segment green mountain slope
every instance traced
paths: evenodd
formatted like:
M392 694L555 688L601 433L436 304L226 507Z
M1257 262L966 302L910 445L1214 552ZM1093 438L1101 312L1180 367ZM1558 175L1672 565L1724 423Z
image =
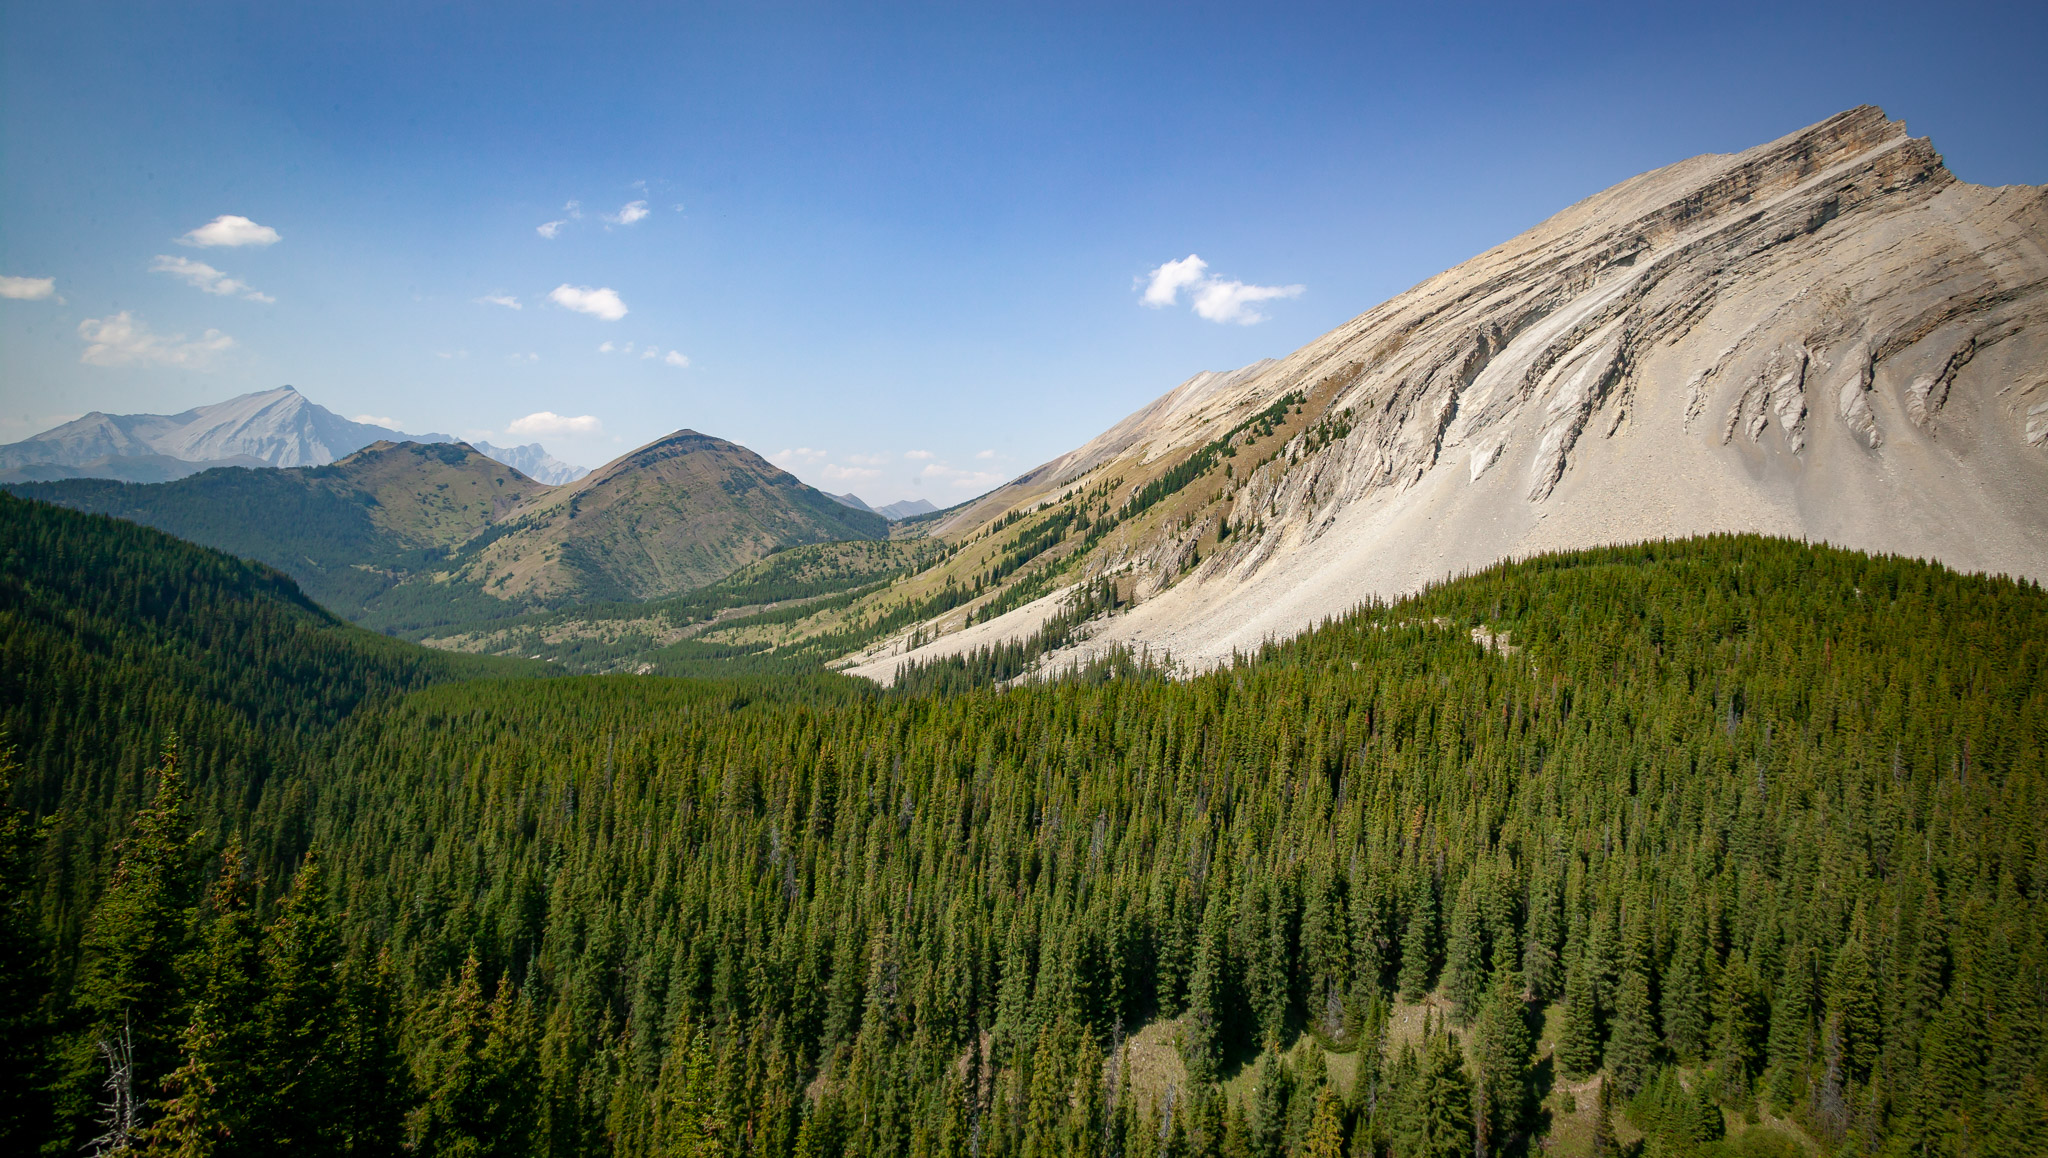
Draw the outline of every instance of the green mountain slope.
M596 599L653 599L707 585L779 549L832 540L887 538L888 524L881 516L847 507L735 443L685 430L639 448L569 486L554 490L519 509L500 534L471 550L453 572L505 598L536 600L550 606Z
M355 1025L389 1025L402 1068L351 1067L334 1104L372 1096L403 1109L431 1145L517 1153L669 1153L678 1144L765 1155L1015 1154L1447 1153L1483 1133L1492 1152L1588 1153L1597 1105L1661 1153L1852 1151L2026 1152L2048 1126L2048 808L2048 598L2037 585L1959 575L1922 563L1742 536L1586 552L1505 566L1356 614L1215 673L1182 682L1142 676L934 696L880 692L832 677L757 685L621 677L438 686L350 717L271 827L318 851L318 881L261 880L266 943L295 944L288 912L326 912L342 960L386 961L383 986L334 998ZM189 1034L178 1055L289 1104L267 1068L284 1048L254 1030L247 1054L230 1055ZM39 905L91 906L98 880L44 871ZM229 1111L177 1079L168 1120L184 1131ZM204 1001L137 998L136 1013L207 1024ZM298 1056L341 1058L355 1037L292 1036ZM185 876L188 897L222 862L206 855ZM286 983L261 972L245 983L265 1003ZM54 1011L78 1008L60 977Z
M293 576L320 603L365 626L415 638L449 627L594 600L654 598L705 585L780 548L829 540L885 538L888 524L878 516L845 508L741 447L688 431L651 444L566 487L548 488L460 444L376 444L327 467L280 470L215 470L155 486L83 479L13 486L14 493L78 509L125 518L276 567Z

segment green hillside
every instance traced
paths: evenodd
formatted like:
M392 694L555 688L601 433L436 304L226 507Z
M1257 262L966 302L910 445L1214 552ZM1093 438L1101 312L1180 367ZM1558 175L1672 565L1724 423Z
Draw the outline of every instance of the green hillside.
M319 604L371 629L412 633L425 625L504 617L527 605L486 595L477 583L436 579L462 546L487 533L513 509L549 489L459 444L379 443L329 466L286 469L215 469L158 485L82 479L12 486L14 494L152 526L195 543L268 564L292 576Z
M186 1152L875 1155L1283 1158L1591 1152L1602 1143L1656 1154L2041 1153L2048 1134L2048 596L2037 586L1774 540L1718 538L1532 559L1360 612L1225 670L1180 682L1144 675L943 694L885 693L824 675L756 684L624 677L444 684L361 705L304 747L296 792L253 795L241 813L173 776L127 833L112 880L69 871L16 827L14 871L35 885L16 913L43 937L47 1003L13 1006L10 1039L42 1042L23 1126L62 1150L91 1138L97 1039L123 1022L155 1029L153 1144ZM73 628L45 617L11 647L57 647ZM30 712L56 688L31 664L15 694ZM137 767L159 743L137 720L118 759ZM109 848L126 817L77 816ZM195 704L239 694L181 676ZM43 795L16 793L34 817L52 814ZM116 692L149 677L110 666Z

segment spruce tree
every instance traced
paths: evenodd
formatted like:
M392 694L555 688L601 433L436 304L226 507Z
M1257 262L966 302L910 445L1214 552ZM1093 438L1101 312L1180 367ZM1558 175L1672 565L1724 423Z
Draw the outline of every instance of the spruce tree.
M210 916L197 954L185 970L195 989L192 1015L181 1037L179 1066L166 1078L160 1119L149 1128L149 1149L183 1158L224 1158L265 1152L269 1091L262 1072L263 1033L251 1014L262 998L259 945L240 845L231 845L223 856L223 868L208 896Z
M1589 971L1582 962L1574 961L1568 970L1564 997L1563 1026L1553 1051L1562 1075L1576 1080L1592 1074L1600 1065L1600 1043L1593 983Z
M1616 1010L1605 1052L1605 1065L1612 1082L1623 1096L1631 1095L1640 1088L1654 1061L1657 1040L1652 1025L1653 1016L1647 979L1640 967L1629 967L1624 972L1617 990Z
M1881 1042L1881 1009L1867 955L1859 938L1853 934L1837 954L1828 978L1827 1013L1840 1035L1841 1063L1846 1080L1861 1081L1867 1077L1876 1061Z
M261 946L264 993L254 1012L261 1039L260 1078L263 1086L262 1129L267 1143L277 1149L310 1155L342 1152L348 1144L339 1112L345 1105L346 1076L342 1070L345 1018L339 972L341 948L333 916L328 910L324 872L318 860L309 855L298 871Z
M40 1008L48 983L42 960L44 939L35 917L36 830L29 813L13 804L14 785L20 770L11 747L0 746L0 1138L26 1139L43 1128L44 1105L34 1088L48 1033Z
M73 1066L73 1092L88 1099L108 1078L102 1047L112 1044L131 1059L124 1079L128 1096L139 1105L155 1093L178 1063L178 1041L186 1019L185 994L179 962L187 946L193 908L188 883L192 845L196 837L187 815L175 736L166 745L158 766L152 803L135 813L108 888L94 907L82 945L82 961L73 996L85 1023Z
M1681 1061L1698 1060L1705 1051L1710 1026L1705 957L1706 951L1697 916L1689 911L1681 920L1673 957L1662 981L1662 1009L1665 1042Z
M1433 986L1436 972L1438 945L1438 921L1435 888L1428 876L1418 869L1412 877L1409 889L1409 918L1402 938L1399 983L1401 995L1409 1001L1419 1001Z
M1433 1033L1406 1090L1403 1111L1397 1123L1396 1144L1399 1153L1414 1158L1462 1158L1472 1152L1474 1133L1470 1083L1465 1070L1463 1057L1454 1037L1448 1033Z
M1474 892L1472 879L1469 875L1460 887L1458 900L1454 908L1445 954L1444 985L1446 994L1453 1003L1453 1018L1459 1025L1468 1025L1478 1015L1481 1003L1487 991L1484 937L1480 907Z
M1527 1024L1521 980L1512 970L1499 969L1495 976L1473 1034L1473 1061L1477 1076L1474 1088L1474 1121L1483 1124L1496 1152L1521 1130L1527 1107L1533 1045Z
M1782 1112L1803 1095L1812 1057L1813 1027L1813 992L1810 953L1802 946L1787 953L1771 1007L1768 1039L1769 1093L1772 1102Z

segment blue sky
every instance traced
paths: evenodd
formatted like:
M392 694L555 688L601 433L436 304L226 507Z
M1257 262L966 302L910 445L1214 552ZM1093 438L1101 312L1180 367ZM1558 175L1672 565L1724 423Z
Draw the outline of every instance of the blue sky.
M1965 181L2048 183L2048 10L2040 5L1519 5L1432 10L1422 5L870 5L4 4L0 15L0 278L0 303L0 441L90 410L167 412L289 382L336 412L499 442L533 440L588 466L682 426L737 439L829 490L952 503L1070 448L1191 374L1283 354L1405 288L1632 174L1700 152L1741 150L1860 103L1876 103L1934 142ZM1195 254L1172 306L1146 305L1149 275Z

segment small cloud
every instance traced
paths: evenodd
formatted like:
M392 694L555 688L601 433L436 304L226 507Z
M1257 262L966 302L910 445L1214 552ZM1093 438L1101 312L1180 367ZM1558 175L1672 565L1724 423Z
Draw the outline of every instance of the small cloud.
M268 246L279 241L282 237L274 228L257 224L245 216L233 215L220 215L210 222L188 232L178 240L183 244L199 247L221 247Z
M924 461L932 460L936 457L932 452L925 450L913 450L905 452L904 457L911 460Z
M607 340L598 347L598 352L608 354L614 352L617 348L612 341Z
M643 350L641 354L642 360L650 360L659 356L659 349L655 347L651 346Z
M550 411L540 411L515 420L507 426L507 434L522 436L567 435L593 435L601 433L601 421L594 416L587 415L571 417L557 414Z
M541 357L537 353L530 352L526 353L514 353L507 356L508 361L515 364L537 364Z
M690 364L688 357L675 350L670 350L662 359L665 364L678 368L687 368Z
M798 463L814 465L824 462L829 455L826 451L807 447L786 448L774 454L767 456L770 461L785 467Z
M235 340L217 330L207 330L199 341L186 341L184 334L157 335L124 310L109 317L85 320L78 325L78 334L88 344L80 359L82 363L99 366L156 365L201 369L207 368L214 355L233 346Z
M1298 297L1306 290L1302 285L1262 286L1207 275L1208 265L1197 255L1191 254L1186 258L1164 263L1150 272L1141 300L1142 305L1158 308L1176 304L1183 289L1189 290L1192 308L1198 316L1213 322L1251 325L1267 320L1267 316L1256 308L1258 302Z
M976 453L975 458L979 460L992 460L998 457L996 451L992 449L985 449Z
M671 207L674 212L680 213L685 211L686 207L683 203L674 203Z
M355 416L350 420L357 423L382 427L393 430L397 430L401 424L393 417L363 414Z
M576 200L571 200L565 203L563 211L572 219L581 219L583 215L580 206L580 201Z
M207 293L223 296L238 296L245 299L268 303L276 301L273 297L255 290L243 282L227 275L206 263L172 255L157 255L150 267L150 271L170 274Z
M563 308L597 317L609 321L616 321L625 316L629 311L617 293L609 288L576 287L565 283L550 292L549 299Z
M822 471L823 476L830 480L845 482L856 482L873 480L882 477L883 471L873 468L827 464Z
M886 454L850 454L845 457L848 462L864 466L879 466L886 465L890 460L890 456Z
M1269 300L1294 298L1304 293L1303 285L1277 286L1250 285L1236 281L1213 280L1204 284L1194 297L1193 307L1198 316L1214 322L1250 325L1267 320L1267 316L1254 307L1255 303Z
M1197 255L1191 254L1183 259L1166 262L1151 271L1141 302L1148 307L1159 308L1175 304L1182 288L1197 284L1203 280L1208 265Z
M604 214L604 219L610 223L623 226L630 226L650 215L646 200L635 200L621 207L617 214Z
M515 310L522 310L524 305L514 296L500 293L486 294L477 300L479 304L493 304Z
M567 220L554 220L542 224L536 227L536 231L542 238L551 240L556 238L563 227L567 224Z
M449 351L437 351L435 356L442 359L466 359L468 356L466 349L461 350Z
M0 298L29 301L50 299L56 296L54 277L40 278L0 276Z

